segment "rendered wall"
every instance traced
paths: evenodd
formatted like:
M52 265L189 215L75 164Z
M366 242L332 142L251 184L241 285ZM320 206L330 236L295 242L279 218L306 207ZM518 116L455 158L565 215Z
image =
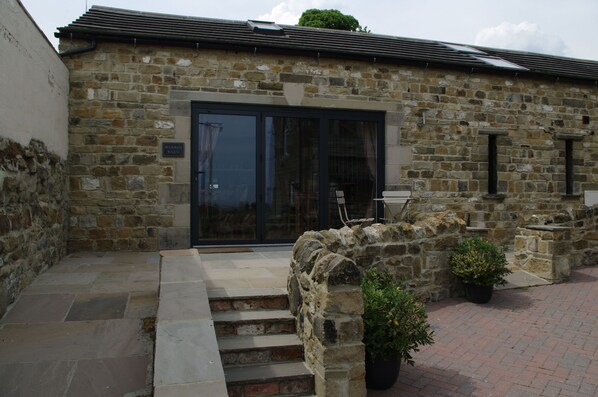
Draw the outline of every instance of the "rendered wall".
M66 159L68 147L68 71L52 46L27 13L21 3L15 0L3 0L0 4L0 65L0 134L17 142L24 146L28 145L32 138L44 142L50 151Z
M0 218L0 316L21 291L42 271L55 264L65 255L68 227L66 162L68 135L68 70L19 2L9 0L0 2Z

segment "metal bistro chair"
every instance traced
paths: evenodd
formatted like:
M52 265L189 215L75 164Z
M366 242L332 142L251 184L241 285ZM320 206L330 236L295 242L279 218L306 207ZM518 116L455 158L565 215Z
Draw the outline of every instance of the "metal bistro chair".
M362 225L373 222L374 218L368 218L350 219L347 212L344 191L336 191L336 196L339 214L340 218L342 222L345 226L350 227L356 225Z

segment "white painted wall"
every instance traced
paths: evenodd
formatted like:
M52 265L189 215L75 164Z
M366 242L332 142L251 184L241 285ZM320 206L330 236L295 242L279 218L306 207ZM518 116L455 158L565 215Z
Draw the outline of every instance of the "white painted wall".
M0 0L0 135L11 139L23 145L28 145L32 137L46 143L49 150L66 159L68 148L68 105L69 77L67 68L43 34L18 0Z

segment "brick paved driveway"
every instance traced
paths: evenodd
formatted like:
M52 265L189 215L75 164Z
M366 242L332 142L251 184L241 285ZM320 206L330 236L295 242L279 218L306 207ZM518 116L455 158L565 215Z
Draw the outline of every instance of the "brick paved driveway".
M415 354L415 368L402 364L398 382L388 391L369 391L368 397L397 396L510 396L598 396L598 271L598 267L576 269L568 283L524 289L497 291L488 305L476 305L457 298L428 305L429 320L436 332L436 343Z

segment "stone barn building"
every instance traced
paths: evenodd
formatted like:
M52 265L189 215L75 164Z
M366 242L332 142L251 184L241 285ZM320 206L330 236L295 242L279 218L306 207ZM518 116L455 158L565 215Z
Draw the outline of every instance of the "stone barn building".
M69 189L69 250L149 250L223 244L272 244L293 242L303 231L340 227L334 192L343 189L353 216L382 218L383 207L375 200L384 190L411 190L410 212L455 211L473 227L485 228L493 240L512 244L516 228L532 215L578 208L595 202L598 181L598 62L521 52L362 33L280 25L258 21L231 21L147 13L95 6L70 25L59 28L62 57L70 74L68 167Z

